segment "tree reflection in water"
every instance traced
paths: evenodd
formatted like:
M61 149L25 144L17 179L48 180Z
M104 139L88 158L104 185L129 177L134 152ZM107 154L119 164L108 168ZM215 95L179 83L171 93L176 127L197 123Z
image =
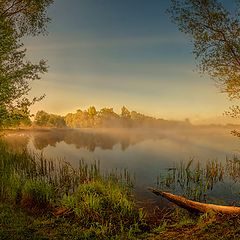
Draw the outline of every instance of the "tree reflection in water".
M97 147L98 147L104 150L112 150L115 145L120 144L121 146L121 150L126 150L130 146L145 140L151 137L150 134L142 133L138 132L134 132L134 134L126 134L122 131L118 130L113 131L107 130L108 131L98 130L81 130L59 129L55 129L57 130L52 129L44 132L41 131L37 132L37 131L32 133L33 137L33 142L35 149L42 150L49 145L55 147L57 143L64 142L67 144L73 144L76 148L81 149L79 148L85 149L93 153ZM159 138L163 137L162 135L158 135Z

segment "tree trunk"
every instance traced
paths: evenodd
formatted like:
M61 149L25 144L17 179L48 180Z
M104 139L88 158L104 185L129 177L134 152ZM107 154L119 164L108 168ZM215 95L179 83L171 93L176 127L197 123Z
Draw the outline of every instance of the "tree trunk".
M148 188L150 191L157 195L159 195L165 198L179 206L191 212L200 213L204 213L209 211L213 211L218 213L227 214L240 214L240 207L229 206L225 206L212 204L208 204L202 203L195 201L190 200L184 197L176 195L166 192L162 191L152 188Z

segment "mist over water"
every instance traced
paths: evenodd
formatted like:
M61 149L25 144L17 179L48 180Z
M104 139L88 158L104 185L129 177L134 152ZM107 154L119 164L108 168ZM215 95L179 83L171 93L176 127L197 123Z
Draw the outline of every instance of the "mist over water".
M83 159L87 162L99 161L101 170L108 172L115 169L122 170L127 169L131 175L135 178L134 183L135 183L134 192L138 201L160 202L160 198L147 191L147 187L152 186L156 186L157 179L159 175L163 175L167 172L169 168L175 168L181 162L187 163L190 159L194 159L194 162L199 162L204 165L207 161L216 159L224 164L227 157L231 158L235 155L239 155L239 139L230 134L231 128L223 127L211 127L207 126L202 127L158 129L154 128L138 129L118 128L120 129L52 129L32 130L9 133L3 138L16 150L26 147L31 152L42 153L45 157L58 160L62 159L69 162L75 167L79 165L79 160ZM240 200L239 195L236 191L237 182L230 190L227 178L223 183L217 184L209 194L210 197L229 203Z

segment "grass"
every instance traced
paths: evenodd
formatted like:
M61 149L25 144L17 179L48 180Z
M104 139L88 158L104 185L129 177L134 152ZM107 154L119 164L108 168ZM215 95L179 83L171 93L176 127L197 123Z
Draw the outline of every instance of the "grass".
M235 184L239 184L240 178L240 160L234 155L232 159L226 158L225 164L220 162L216 159L207 161L205 164L198 162L194 162L192 158L188 163L180 162L176 167L168 169L164 174L160 175L157 179L157 188L164 189L183 194L188 198L198 201L211 201L208 199L208 194L213 190L215 186L221 184L226 186L230 188Z
M50 214L45 214L38 216L27 213L24 209L18 208L8 204L1 204L0 207L1 214L0 215L0 239L111 239L111 238L115 239L123 237L123 238L128 235L128 232L124 233L122 232L118 234L109 235L108 230L109 226L104 226L96 223L92 223L91 226L87 227L82 224L82 222L78 222L73 216L64 216L56 217Z
M208 239L212 240L219 239L223 240L240 239L240 216L234 216L218 215L212 212L203 214L198 216L192 215L182 210L177 210L177 212L172 212L166 219L162 219L162 223L160 224L158 228L155 228L155 232L149 235L148 239L156 239L160 240L165 239L187 239L196 240L200 239L203 240Z
M151 240L156 239L211 239L240 239L240 218L235 216L220 216L213 213L209 213L198 216L189 215L188 213L181 210L174 211L161 220L158 226L153 227L148 231L141 231L138 226L133 225L129 226L128 231L124 230L114 234L109 232L109 225L102 225L93 221L89 226L85 226L79 219L71 213L63 214L65 215L55 216L51 214L42 214L40 215L30 214L24 209L8 204L1 203L0 206L0 239L85 239L147 239Z
M181 163L175 168L171 168L165 175L158 177L156 185L162 189L170 189L173 191L180 191L187 197L199 201L204 201L207 196L208 192L212 190L217 183L222 182L226 179L232 183L237 183L240 179L239 171L240 169L240 161L235 155L232 159L227 158L224 165L216 160L211 160L203 164L198 163L194 164L192 158L187 164ZM214 211L199 215L190 214L185 210L177 208L163 217L155 228L155 230L149 239L219 239L240 239L240 216L234 216L215 214Z
M108 174L100 174L99 162L89 165L80 160L78 169L72 167L68 162L58 162L46 159L41 155L30 154L25 151L21 152L12 152L4 142L0 141L0 202L2 210L1 213L0 240L12 235L18 235L20 239L112 239L134 239L142 232L141 228L145 223L143 212L135 207L131 191L132 182L128 173L125 169L123 172L115 171ZM50 224L53 228L49 227Z
M163 212L155 210L155 216L149 216L141 209L136 208L131 190L132 186L131 178L126 169L122 172L116 171L106 174L101 174L98 162L88 165L81 160L77 169L65 162L61 163L46 159L41 155L35 155L25 152L12 152L4 142L0 141L0 239L121 239L240 239L240 216L222 216L212 213L208 213L198 216L190 214L184 210L177 208ZM173 170L180 179L182 186L192 186L200 181L213 182L220 179L223 167L214 162L206 166L206 170L199 166L192 170L190 161L186 166L181 166L182 171ZM228 160L228 170L229 174L237 180L240 163L237 159ZM170 177L167 181L172 184Z

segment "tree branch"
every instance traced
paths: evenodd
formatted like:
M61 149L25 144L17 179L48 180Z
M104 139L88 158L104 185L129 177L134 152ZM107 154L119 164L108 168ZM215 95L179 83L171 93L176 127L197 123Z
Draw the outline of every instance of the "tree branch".
M227 38L225 33L221 30L220 29L216 29L212 26L204 24L203 25L204 27L213 31L213 32L220 33L222 35L224 43L226 44L230 51L230 52L238 65L240 66L240 59L237 55L234 49ZM206 12L209 19L211 19L211 15L208 8L204 8L204 9Z
M3 16L11 9L15 6L22 2L24 0L14 0L12 4L9 6L11 7L9 7L5 10L4 11L1 15L2 16Z

